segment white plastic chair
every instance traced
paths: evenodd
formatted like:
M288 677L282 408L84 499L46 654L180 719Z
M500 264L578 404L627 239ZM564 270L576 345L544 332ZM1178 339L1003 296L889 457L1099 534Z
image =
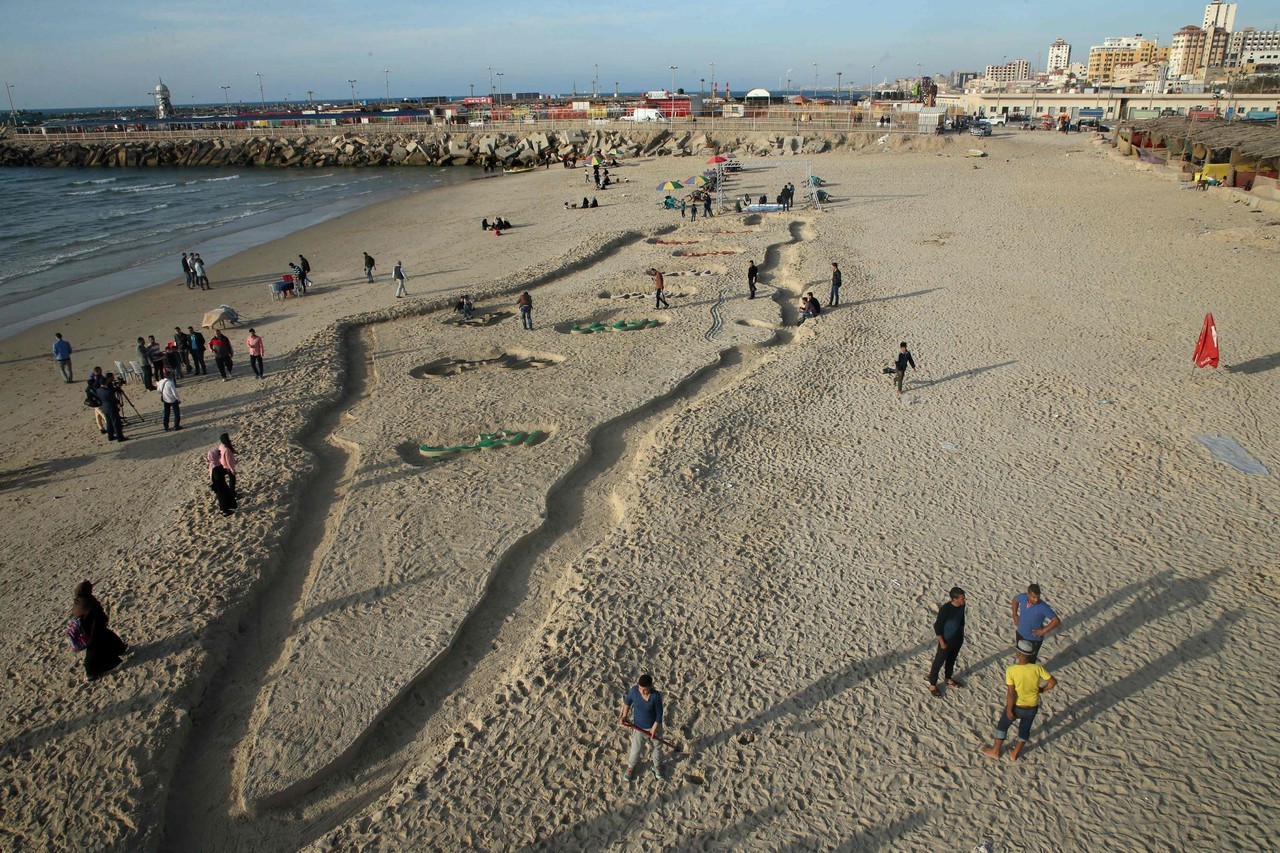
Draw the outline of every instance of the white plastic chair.
M117 376L124 378L131 376L138 377L139 375L137 371L131 363L131 366L127 367L120 361L116 359L115 363L117 370Z
M129 363L129 372L137 379L141 382L142 376L142 371L136 360L131 360Z

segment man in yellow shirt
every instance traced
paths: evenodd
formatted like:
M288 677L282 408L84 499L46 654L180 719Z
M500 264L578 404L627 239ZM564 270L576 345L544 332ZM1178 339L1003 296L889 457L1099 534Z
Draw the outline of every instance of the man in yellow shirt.
M1017 643L1016 654L1017 664L1008 668L1005 675L1006 697L1001 716L997 723L992 746L982 749L983 754L993 758L1000 756L1008 730L1014 721L1018 722L1018 737L1010 758L1016 761L1029 738L1032 724L1039 709L1040 694L1056 687L1056 679L1041 665L1031 662L1034 652L1031 642L1020 639Z

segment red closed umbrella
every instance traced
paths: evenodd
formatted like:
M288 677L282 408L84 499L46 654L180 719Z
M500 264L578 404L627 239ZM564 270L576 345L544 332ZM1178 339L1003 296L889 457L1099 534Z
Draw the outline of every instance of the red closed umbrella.
M710 158L706 161L709 164L717 164L727 162L729 158L723 156L717 155Z
M1215 322L1212 314L1207 312L1193 358L1197 367L1210 367L1217 368L1219 364L1219 349Z

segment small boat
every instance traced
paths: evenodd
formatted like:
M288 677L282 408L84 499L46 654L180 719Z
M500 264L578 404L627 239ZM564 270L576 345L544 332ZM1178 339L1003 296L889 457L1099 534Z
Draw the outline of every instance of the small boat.
M515 174L534 171L535 167L533 166L525 166L527 167L507 168L502 169L504 174Z

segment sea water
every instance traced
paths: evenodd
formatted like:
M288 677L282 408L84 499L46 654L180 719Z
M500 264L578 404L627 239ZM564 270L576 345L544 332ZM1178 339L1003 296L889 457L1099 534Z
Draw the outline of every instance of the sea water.
M361 207L411 192L471 178L469 169L421 168L287 170L143 169L76 169L20 168L0 169L0 338L130 292L181 277L180 253L198 252L207 264ZM287 257L281 257L277 268L262 270L263 282L275 281L307 246L300 245Z

